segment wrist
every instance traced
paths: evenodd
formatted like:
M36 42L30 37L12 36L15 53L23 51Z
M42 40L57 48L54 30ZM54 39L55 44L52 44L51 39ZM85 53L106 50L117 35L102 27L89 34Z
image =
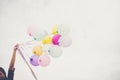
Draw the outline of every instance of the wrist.
M14 51L15 53L17 49L14 49Z

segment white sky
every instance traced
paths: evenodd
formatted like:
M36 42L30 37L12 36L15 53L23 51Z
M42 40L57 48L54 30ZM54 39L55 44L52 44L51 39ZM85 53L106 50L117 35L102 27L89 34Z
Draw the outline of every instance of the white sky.
M48 30L49 31L51 31L52 27L56 24L68 24L71 30L70 34L69 34L72 39L72 44L71 46L67 48L63 48L63 55L59 58L53 59L53 57L49 66L44 68L42 67L32 67L36 75L39 79L40 80L120 80L120 35L119 37L120 31L120 1L118 0L16 0L0 0L0 55L0 66L4 67L7 71L12 54L13 47L16 43L20 43L28 41L32 40L31 39L26 33L26 31L28 27L28 25L35 25ZM15 67L16 68L15 73L15 79L13 80L34 80L34 79L30 71L27 66L22 59L18 53L17 56Z

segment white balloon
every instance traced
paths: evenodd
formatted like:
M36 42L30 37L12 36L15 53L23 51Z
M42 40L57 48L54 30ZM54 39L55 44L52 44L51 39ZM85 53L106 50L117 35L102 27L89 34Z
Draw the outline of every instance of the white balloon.
M49 52L51 44L45 44L43 47L42 51L46 54L49 54Z
M40 29L37 30L37 31L33 33L33 38L36 40L41 40L46 36L48 35L47 31Z
M63 36L67 35L70 31L70 28L66 25L65 25L61 24L63 25L59 25L57 29L58 33Z
M49 53L52 57L60 57L62 55L62 51L61 47L56 45L52 45L50 48Z
M59 42L59 46L64 47L69 47L72 43L72 39L70 37L66 36L62 36L61 38L60 36Z

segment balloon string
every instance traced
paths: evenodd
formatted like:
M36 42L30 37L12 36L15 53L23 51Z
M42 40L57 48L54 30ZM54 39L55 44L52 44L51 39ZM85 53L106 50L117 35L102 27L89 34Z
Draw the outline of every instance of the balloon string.
M30 66L22 53L22 52L19 48L18 51L25 62L29 68L31 72L35 79L36 80L38 80L35 74Z
M32 40L30 41L28 41L20 44L24 45L28 45L29 46L34 45L40 43L40 41Z
M28 41L21 44L31 45L33 41L34 43L34 40L33 40L29 40L31 41Z
M30 59L30 57L26 52L23 47L21 47L22 51L24 51L25 52L27 57Z

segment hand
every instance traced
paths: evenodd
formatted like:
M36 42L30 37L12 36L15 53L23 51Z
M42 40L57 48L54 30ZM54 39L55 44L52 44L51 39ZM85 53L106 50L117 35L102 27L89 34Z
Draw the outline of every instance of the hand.
M19 44L16 44L14 47L14 51L15 51L19 48Z

